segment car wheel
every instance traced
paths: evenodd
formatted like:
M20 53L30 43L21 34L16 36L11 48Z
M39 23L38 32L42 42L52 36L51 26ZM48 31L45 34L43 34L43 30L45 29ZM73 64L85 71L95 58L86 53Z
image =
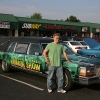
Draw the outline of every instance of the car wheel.
M66 90L70 90L73 84L70 73L69 71L65 70L64 73L64 87Z
M4 59L2 62L2 68L3 72L10 72L10 67L6 61Z

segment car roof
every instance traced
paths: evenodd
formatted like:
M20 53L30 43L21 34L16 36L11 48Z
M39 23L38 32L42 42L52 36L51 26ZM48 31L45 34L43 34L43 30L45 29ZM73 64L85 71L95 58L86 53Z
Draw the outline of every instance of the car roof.
M52 42L54 40L52 38L44 37L20 37L22 36L18 37L11 37L7 36L9 37L3 36L5 37L0 37L0 45L3 41L7 41L8 40L12 42L30 42L35 43L48 42Z
M80 42L78 41L62 41L65 42Z
M45 37L27 37L23 36L17 37L10 36L12 37L8 36L1 36L0 39L0 51L6 51L9 45L13 42L26 43L48 43L53 42L53 38ZM62 42L61 40L60 42Z
M65 36L61 36L61 40L64 41L74 40L75 41L83 41L85 39L82 37L71 37Z

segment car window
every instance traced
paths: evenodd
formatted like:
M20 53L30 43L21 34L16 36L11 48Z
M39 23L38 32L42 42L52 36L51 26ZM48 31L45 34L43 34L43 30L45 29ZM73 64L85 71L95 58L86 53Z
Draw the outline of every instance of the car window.
M46 48L47 44L42 44L43 50Z
M39 44L31 44L29 51L29 55L35 55L35 52L37 52L41 54L42 54L41 48L40 48Z
M70 42L72 46L73 45L80 45L80 43L78 42Z
M85 42L79 42L83 45L87 45L87 43Z
M15 47L16 43L11 43L9 47L8 48L7 52L13 52Z
M61 43L65 48L66 49L66 53L69 54L74 54L74 52L65 44L67 43ZM42 44L43 49L46 49L44 48L48 45L46 44Z
M16 53L20 53L24 54L27 53L28 45L30 44L24 43L18 43L15 50Z
M67 44L69 43L65 41L64 41L63 42Z
M74 54L74 52L70 49L72 48L70 48L65 44L63 44L64 48L66 49L66 53L69 54Z

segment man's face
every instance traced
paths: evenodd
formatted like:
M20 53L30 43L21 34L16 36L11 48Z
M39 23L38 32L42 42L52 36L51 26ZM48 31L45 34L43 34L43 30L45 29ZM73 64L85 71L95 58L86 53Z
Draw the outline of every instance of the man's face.
M54 38L53 38L55 43L58 43L60 38L60 36L54 36Z

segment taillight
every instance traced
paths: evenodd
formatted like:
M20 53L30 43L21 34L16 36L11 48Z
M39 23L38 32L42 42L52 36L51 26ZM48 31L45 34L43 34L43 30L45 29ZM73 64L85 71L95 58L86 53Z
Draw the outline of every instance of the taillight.
M74 49L83 49L81 47L77 47Z

